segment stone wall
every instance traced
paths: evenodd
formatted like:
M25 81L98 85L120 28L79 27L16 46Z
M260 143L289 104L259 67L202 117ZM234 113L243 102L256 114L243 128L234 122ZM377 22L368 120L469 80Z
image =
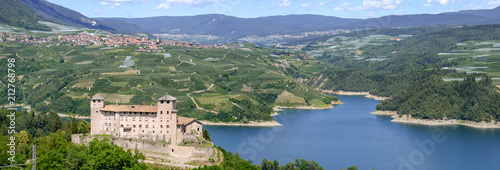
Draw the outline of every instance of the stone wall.
M202 157L209 157L213 155L214 151L213 147L206 148L202 148L189 146L176 146L161 142L156 142L145 140L132 139L116 138L109 138L111 142L117 145L122 147L126 150L130 149L131 150L139 149L142 152L146 151L147 152L152 152L157 153L168 154L173 156ZM102 140L108 137L92 136L83 136L79 134L72 134L72 142L77 144L81 144L88 145L89 142L95 138Z

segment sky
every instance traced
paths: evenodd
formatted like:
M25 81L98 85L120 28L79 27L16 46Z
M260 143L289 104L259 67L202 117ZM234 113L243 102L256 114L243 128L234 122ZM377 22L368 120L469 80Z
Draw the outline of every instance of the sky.
M137 18L157 16L190 16L204 14L222 14L244 18L252 18L279 15L302 14L313 14L346 18L372 18L390 15L420 14L424 13L431 14L464 10L477 9L491 9L500 6L500 0L299 0L193 0L47 0L47 1L72 9L92 18L99 17L116 17Z

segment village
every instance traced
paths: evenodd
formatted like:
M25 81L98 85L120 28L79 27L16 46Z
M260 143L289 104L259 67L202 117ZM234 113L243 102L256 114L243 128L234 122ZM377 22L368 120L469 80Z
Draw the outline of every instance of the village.
M112 47L135 46L140 46L137 51L157 53L164 52L166 51L161 46L172 46L192 48L203 49L214 49L219 48L235 50L237 47L220 44L201 44L182 41L174 41L160 40L158 36L156 39L151 39L145 36L114 34L101 35L85 32L74 35L59 35L56 37L41 37L26 35L21 35L3 32L0 32L0 42L16 42L29 45L34 45L47 43L58 42L56 45L79 46L95 46Z

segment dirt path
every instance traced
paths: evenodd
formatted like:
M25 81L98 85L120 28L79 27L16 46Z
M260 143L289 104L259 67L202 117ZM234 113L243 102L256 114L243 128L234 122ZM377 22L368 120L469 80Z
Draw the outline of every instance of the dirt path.
M218 112L210 110L208 110L204 108L199 106L197 102L196 102L192 96L190 96L193 93L199 93L204 92L210 90L213 86L215 84L211 84L211 86L205 90L201 90L192 92L187 94L188 97L190 97L194 104L196 105L197 109L199 109L207 112L211 112L217 114L218 114Z

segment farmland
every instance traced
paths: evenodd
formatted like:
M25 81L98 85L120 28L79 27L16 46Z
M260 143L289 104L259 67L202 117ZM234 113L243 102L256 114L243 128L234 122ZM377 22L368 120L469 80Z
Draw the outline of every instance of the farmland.
M136 46L113 48L103 48L99 46L72 46L68 44L54 45L26 45L14 43L1 43L0 54L12 55L17 54L18 65L24 68L17 74L24 77L21 82L22 92L20 98L26 105L30 105L37 111L53 111L83 115L89 115L88 99L95 94L99 94L105 97L107 104L141 104L146 105L155 104L156 99L166 94L174 96L178 99L178 109L180 115L215 121L228 121L237 122L245 117L249 120L272 120L273 107L277 105L327 107L322 101L327 95L299 82L292 77L292 72L302 72L301 68L284 68L273 66L278 60L285 61L292 60L298 65L306 67L308 60L300 61L293 55L286 55L278 57L269 57L275 50L264 48L249 44L231 44L240 47L236 49L198 49L183 47L164 46L170 57L159 53L138 52ZM134 61L134 65L127 68L119 68L128 56L133 56L129 59ZM285 94L293 98L281 97ZM6 86L2 83L2 89ZM192 100L187 94L191 94Z

